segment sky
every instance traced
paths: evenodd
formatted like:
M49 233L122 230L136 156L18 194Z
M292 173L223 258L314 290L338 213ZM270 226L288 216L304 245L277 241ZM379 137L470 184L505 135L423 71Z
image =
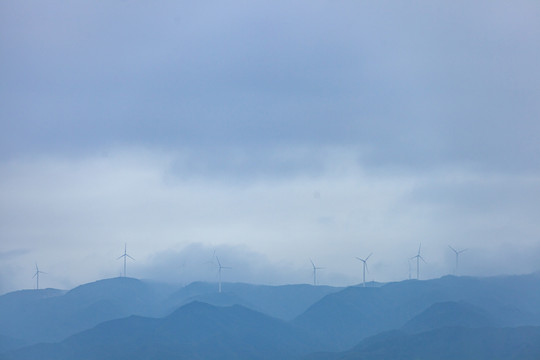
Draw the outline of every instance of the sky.
M478 276L527 273L540 271L540 42L540 4L536 1L229 1L19 1L0 1L0 293L35 287L35 263L42 272L40 286L68 289L83 283L122 275L124 245L135 261L128 259L127 276L178 283L217 280L216 255L227 269L222 274L224 281L272 284L311 283L313 274L310 259L321 269L317 275L320 284L342 286L359 284L362 274L361 259L373 254L368 262L367 281L399 281L415 275L417 265L409 260L421 249L420 278L427 279L455 273L455 257L449 246L464 250L456 274Z

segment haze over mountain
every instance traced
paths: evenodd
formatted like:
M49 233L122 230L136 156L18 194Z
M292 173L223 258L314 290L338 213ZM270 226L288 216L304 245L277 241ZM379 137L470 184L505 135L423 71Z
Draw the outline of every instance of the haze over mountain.
M327 358L394 359L537 359L540 289L540 0L325 1L249 1L1 0L0 15L0 360L112 358L275 359Z
M540 275L526 275L524 276L509 276L486 278L460 277L448 276L438 279L419 281L414 280L388 284L378 288L349 287L341 291L327 296L311 306L308 310L294 320L293 323L340 350L344 350L353 346L363 338L382 332L403 327L407 322L427 309L434 304L448 301L465 302L473 305L486 314L487 320L501 326L540 325ZM440 319L432 321L439 321L443 324L448 321L445 312L435 313ZM432 316L435 310L431 309Z
M285 320L291 320L302 313L311 305L326 295L342 290L342 288L326 286L315 286L304 284L275 286L244 284L240 283L227 283L224 287L223 293L216 293L216 284L196 282L180 289L167 298L167 306L176 307L195 300L221 306L239 304L261 312L271 316Z
M407 322L401 329L410 333L416 333L444 327L461 327L476 328L500 326L494 318L496 317L479 307L463 302L446 301L446 302L435 303L419 314Z
M224 292L217 293L217 284L207 283L194 283L184 287L120 277L85 284L68 291L49 289L36 291L28 290L15 292L0 296L0 333L16 339L20 339L27 343L59 341L72 334L90 328L104 321L135 315L150 317L159 317L167 315L182 305L196 300L218 305L230 305L239 304L278 318L289 320L303 312L312 304L327 294L341 290L334 287L302 285L278 286L267 286L243 284L223 284Z
M216 307L198 302L191 302L161 320L133 316L104 323L92 329L71 337L58 344L48 345L37 345L17 351L5 357L7 359L28 359L35 358L55 360L80 359L147 359L151 358L170 359L293 359L321 347L317 342L285 322L272 318L237 305L230 307Z
M413 280L373 287L356 286L343 289L308 285L269 286L223 283L224 292L218 293L217 284L195 283L179 289L167 285L128 278L109 279L83 285L69 291L49 290L15 292L0 297L0 358L27 360L39 357L45 359L82 358L81 354L88 352L88 359L124 356L133 358L159 356L167 360L183 353L188 358L215 359L228 358L300 358L304 356L315 359L355 358L378 359L423 356L430 360L440 350L450 359L477 355L481 360L493 353L485 349L507 335L511 341L498 345L501 354L533 359L538 347L530 345L536 341L540 324L540 275L532 275L481 278L448 276L438 279L422 281ZM431 341L431 348L419 349L421 341ZM454 342L457 350L448 352L448 342ZM123 346L134 348L134 352L123 353ZM29 345L39 341L51 341L56 343ZM204 299L221 306L202 303ZM302 312L293 319L292 314Z
M492 328L446 327L416 334L408 334L404 332L396 331L381 334L365 340L351 350L343 353L319 353L306 356L303 360L384 360L388 359L411 360L419 359L428 360L535 360L540 358L540 327Z

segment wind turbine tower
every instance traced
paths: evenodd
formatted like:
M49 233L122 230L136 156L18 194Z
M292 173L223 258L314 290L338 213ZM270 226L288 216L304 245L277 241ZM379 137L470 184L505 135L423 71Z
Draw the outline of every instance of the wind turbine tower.
M136 260L133 258L128 254L127 253L127 244L125 244L125 247L124 254L117 258L117 260L123 258L124 276L125 278L126 276L126 260L128 257L134 261Z
M450 249L454 252L456 257L455 262L455 269L454 273L456 276L458 272L458 268L459 256L460 254L467 250L468 249L457 250L452 247L453 246L448 245Z
M312 260L310 258L311 265L312 263L313 271L313 285L316 286L317 284L317 270L321 269L325 269L322 267L316 267Z
M36 270L36 271L33 277L34 278L36 278L36 289L39 290L39 275L42 274L46 274L48 273L39 270L37 263L35 264Z
M414 259L416 259L417 265L416 263L417 276L417 280L419 280L419 268L420 260L422 260L425 264L426 262L422 256L421 255L421 244L420 244L417 255L412 257L411 260Z
M233 269L230 267L222 266L222 265L218 257L216 255L216 258L218 265L219 283L218 288L218 292L221 293L222 291L222 282L221 277L222 269Z
M369 271L367 265L367 261L370 257L373 254L371 253L370 252L369 256L364 259L357 257L355 258L357 259L363 263L363 287L367 286L366 285L365 278L366 271L370 272Z

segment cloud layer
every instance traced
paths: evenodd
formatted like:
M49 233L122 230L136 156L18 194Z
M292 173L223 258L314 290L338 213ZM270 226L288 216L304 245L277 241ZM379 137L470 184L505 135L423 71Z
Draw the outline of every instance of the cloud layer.
M188 279L212 279L205 263L212 260L212 249L222 249L224 261L234 262L230 280L257 282L257 273L265 283L287 282L285 274L290 272L290 282L310 282L310 258L327 269L320 276L321 281L340 285L356 283L360 265L355 258L374 252L370 265L370 277L379 280L399 280L407 277L407 258L415 255L419 242L428 263L423 272L424 277L440 276L452 272L453 257L446 245L470 249L462 258L463 273L481 275L506 272L528 272L536 270L538 224L534 220L539 211L538 178L524 176L489 177L450 169L422 174L367 174L354 160L354 154L336 150L325 152L321 175L304 175L254 180L242 183L209 178L183 179L174 175L180 165L176 156L129 149L101 157L78 160L44 159L12 162L1 167L4 178L0 180L2 247L17 255L17 283L30 285L34 260L49 273L52 283L69 284L74 274L89 281L96 278L120 275L122 266L115 258L121 254L124 242L128 244L128 252L138 261L129 265L138 277L151 277L171 271L175 275L184 261ZM504 260L510 252L512 261ZM32 249L22 253L17 249Z
M477 275L537 271L540 162L539 158L540 74L540 6L534 1L431 2L427 3L296 1L178 3L174 1L157 3L114 1L103 2L4 1L0 6L0 212L1 290L30 286L34 261L44 264L52 286L69 286L98 277L119 275L120 264L114 261L126 241L137 260L132 269L140 277L168 273L156 258L174 264L176 257L204 258L208 249L219 248L251 271L231 273L232 281L309 282L309 257L328 270L319 277L325 283L354 284L360 266L353 258L374 252L369 275L377 280L395 280L407 277L408 259L422 242L426 260L425 277L449 273L453 260L448 244L471 249L463 256L463 272ZM212 277L194 264L190 279ZM260 260L240 262L244 256Z

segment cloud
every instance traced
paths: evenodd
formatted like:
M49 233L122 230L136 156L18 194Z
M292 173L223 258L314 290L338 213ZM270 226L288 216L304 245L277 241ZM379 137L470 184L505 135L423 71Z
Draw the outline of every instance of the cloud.
M239 245L233 246L222 244L214 247L199 243L190 243L178 251L172 249L151 255L143 264L134 265L134 272L140 276L173 283L189 284L194 281L204 281L217 282L219 278L217 257L223 266L228 268L222 270L222 282L238 282L275 285L295 283L309 283L311 279L310 267L301 268L285 261L273 262L265 255L254 251L245 245ZM352 280L345 276L341 275L339 280L343 283Z
M16 249L5 251L0 251L0 260L2 265L0 267L0 294L18 289L20 285L18 282L19 279L16 270L17 266L17 262L20 258L29 253L29 251L25 249L18 249L14 248Z
M34 261L49 274L43 281L51 286L70 287L81 282L121 275L123 261L116 260L127 242L128 253L138 261L128 264L128 274L141 277L177 279L182 282L215 279L215 268L208 266L214 248L235 269L228 273L228 281L310 282L310 258L325 269L320 275L321 282L343 285L354 284L361 268L355 256L366 256L371 252L369 280L387 281L407 278L407 258L415 255L418 244L422 243L423 255L428 262L422 270L425 277L441 276L452 271L453 263L447 245L472 248L464 258L463 269L472 275L499 272L499 263L507 257L508 244L513 243L511 273L537 271L536 262L530 257L519 257L520 253L534 253L538 247L535 234L539 231L535 219L540 212L536 178L521 175L487 178L479 174L450 169L427 173L369 173L357 162L355 154L339 148L320 153L320 172L282 177L263 177L241 182L209 177L177 177L177 154L136 149L116 149L103 156L81 159L43 158L25 162L19 161L1 165L4 177L0 181L0 236L4 253L23 248L32 250L11 260L21 270L12 281L22 287L30 283ZM466 261L470 255L475 265L467 268Z
M534 2L435 2L419 4L299 1L293 4L276 2L190 3L164 2L157 6L135 1L127 8L122 1L69 3L53 2L2 2L0 14L0 167L0 232L2 254L30 248L11 260L13 283L26 288L35 261L50 274L42 281L62 287L121 274L120 256L124 242L137 261L129 267L144 277L169 273L161 263L174 265L176 255L199 258L208 248L217 248L263 281L301 281L310 256L328 271L320 273L322 282L353 283L360 266L354 258L373 252L370 277L380 281L406 278L408 261L421 241L428 262L423 269L425 277L446 274L453 267L447 244L471 248L477 262L466 271L471 274L497 273L511 243L516 246L508 272L524 272L538 269L528 254L537 254L538 215L539 127L540 104L538 97L540 44L539 5ZM197 266L189 278L213 276ZM253 280L244 273L236 273L237 279ZM258 264L241 259L252 256Z
M529 154L538 152L536 119L540 113L537 91L540 75L535 60L540 56L538 14L540 10L536 2L509 3L494 1L481 4L439 2L420 4L299 2L293 5L273 2L202 5L167 2L156 8L140 2L127 8L120 2L63 4L34 2L31 7L13 2L4 4L2 32L11 36L0 38L3 50L1 95L2 138L0 152L4 158L38 153L63 154L92 154L114 146L141 146L195 153L198 169L222 171L225 166L230 174L242 169L241 174L267 166L278 172L271 155L278 150L299 146L314 152L320 147L352 146L363 150L363 165L376 168L390 166L431 170L442 165L457 165L498 172L538 172L540 163ZM220 160L235 154L245 158L241 165ZM310 162L294 165L309 168Z
M30 252L28 250L20 249L14 249L16 250L4 251L6 252L0 251L0 260L4 261L8 261L19 257L28 253Z

